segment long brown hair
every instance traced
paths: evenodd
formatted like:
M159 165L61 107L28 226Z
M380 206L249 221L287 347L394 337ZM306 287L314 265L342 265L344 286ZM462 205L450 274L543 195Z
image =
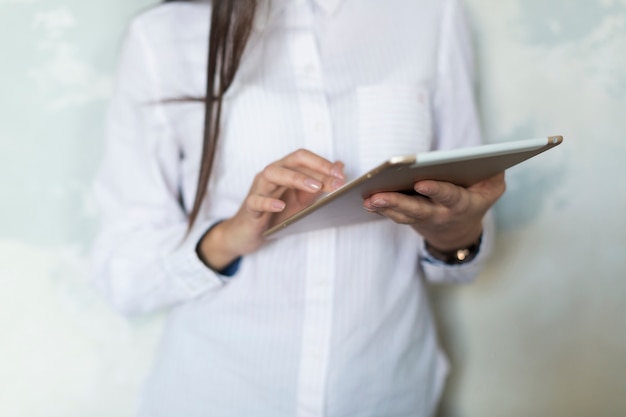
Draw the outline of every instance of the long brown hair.
M212 0L208 55L207 77L205 97L200 100L205 102L203 145L199 174L196 193L193 205L188 215L188 230L191 229L199 214L209 182L214 163L220 130L220 119L222 110L223 96L230 86L235 76L252 29L257 4L257 0ZM165 0L168 2L177 0Z

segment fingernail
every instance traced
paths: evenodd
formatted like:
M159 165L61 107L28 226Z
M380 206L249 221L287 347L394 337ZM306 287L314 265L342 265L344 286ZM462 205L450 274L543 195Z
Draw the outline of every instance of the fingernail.
M310 179L306 179L305 181L305 185L312 190L317 191L321 190L322 186L322 184L315 180Z
M381 208L388 207L388 202L382 199L377 199L372 202L372 204L373 206Z
M331 175L339 179L344 180L345 178L345 177L342 171L338 166L334 166L331 170Z
M335 190L339 188L345 184L344 180L336 179L332 181L331 184L332 189Z
M285 207L285 203L281 201L272 201L271 203L271 207L273 210L282 211Z
M414 189L417 193L422 194L427 194L428 192L428 187L420 183L417 183L414 187Z

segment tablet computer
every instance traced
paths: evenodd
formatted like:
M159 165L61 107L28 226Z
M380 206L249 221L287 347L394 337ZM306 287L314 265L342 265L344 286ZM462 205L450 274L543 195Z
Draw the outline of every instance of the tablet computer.
M409 155L391 157L378 166L334 191L325 195L306 208L294 214L287 215L280 213L275 216L272 226L263 234L267 238L275 238L292 234L383 219L383 217L367 212L363 207L363 200L378 192L414 192L413 187L416 182L422 180L435 180L449 182L466 187L504 171L513 166L560 144L563 140L562 136L553 136L545 138L532 139L484 145L474 147L435 151Z

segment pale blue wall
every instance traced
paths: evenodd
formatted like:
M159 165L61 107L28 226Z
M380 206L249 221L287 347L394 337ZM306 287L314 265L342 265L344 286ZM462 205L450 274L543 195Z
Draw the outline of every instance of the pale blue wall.
M439 307L447 324L445 333L457 371L448 392L447 416L623 416L626 410L626 162L626 1L610 0L467 0L476 34L480 72L479 93L486 137L489 142L561 133L567 138L563 146L508 172L508 192L496 208L500 232L494 258L480 280L472 286L438 291Z
M96 210L89 192L90 183L103 147L103 115L110 92L119 39L129 18L140 9L154 1L142 0L0 0L0 187L2 206L0 224L0 417L103 417L131 415L139 384L148 366L158 325L156 321L130 323L113 314L94 293L86 278L88 248L96 225Z
M496 254L480 280L472 286L438 289L435 295L456 370L446 397L446 414L453 416L620 416L626 408L626 220L626 184L623 159L626 148L626 0L467 0L475 30L480 74L479 94L486 137L491 142L562 133L567 138L563 146L508 172L508 192L496 209L500 229ZM103 114L111 87L117 44L129 17L152 1L126 0L0 0L0 187L2 203L0 235L0 416L23 417L129 416L149 362L161 321L158 317L129 322L115 315L94 293L86 279L87 253L97 216L88 188L102 149Z

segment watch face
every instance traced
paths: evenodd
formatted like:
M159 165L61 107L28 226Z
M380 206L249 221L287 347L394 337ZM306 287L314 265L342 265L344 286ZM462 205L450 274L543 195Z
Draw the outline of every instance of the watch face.
M469 258L471 254L471 253L470 249L466 249L468 248L464 249L461 249L456 251L456 260L460 262L462 262Z

